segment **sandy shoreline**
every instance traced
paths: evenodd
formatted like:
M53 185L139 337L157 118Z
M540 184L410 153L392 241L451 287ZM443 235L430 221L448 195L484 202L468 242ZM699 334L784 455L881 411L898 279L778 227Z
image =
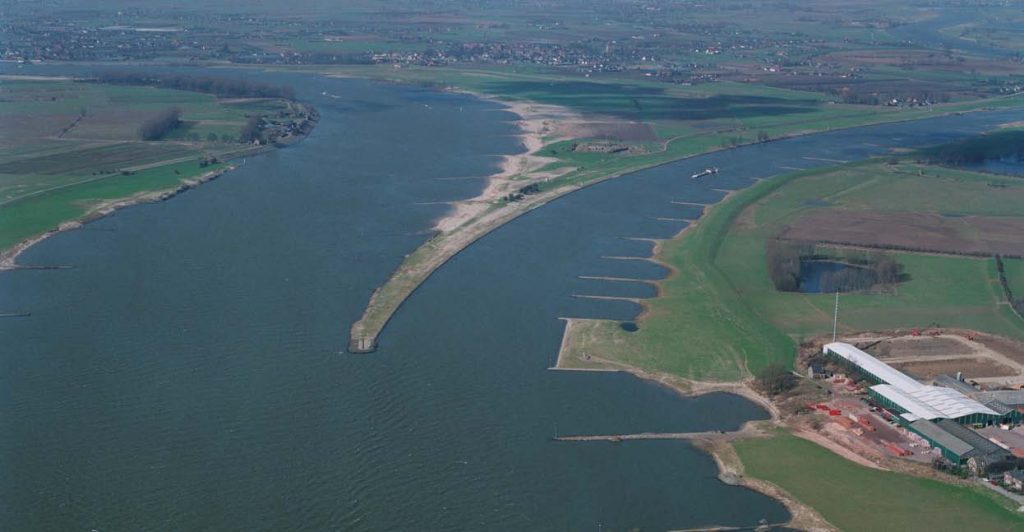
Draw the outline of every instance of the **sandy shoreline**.
M453 210L435 221L434 230L441 232L452 232L485 212L503 197L531 184L546 181L569 172L572 168L566 167L555 170L542 170L550 164L556 162L556 158L543 156L538 153L547 145L572 138L565 134L566 125L583 122L583 117L561 106L524 102L504 101L482 94L465 91L456 91L474 96L479 99L498 103L517 116L516 124L519 130L518 136L526 151L517 154L504 156L498 172L487 177L485 189L477 197L453 202Z

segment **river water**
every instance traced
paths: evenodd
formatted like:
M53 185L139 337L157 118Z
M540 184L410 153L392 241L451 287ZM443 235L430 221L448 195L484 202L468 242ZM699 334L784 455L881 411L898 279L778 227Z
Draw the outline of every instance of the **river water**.
M298 145L248 160L241 169L164 203L131 207L81 229L50 238L21 256L22 264L72 264L72 270L18 270L0 275L0 311L32 312L31 317L0 319L0 530L515 529L660 529L786 521L787 510L766 496L718 482L713 461L685 442L557 443L554 434L727 430L767 414L754 404L727 393L688 398L624 374L551 371L566 316L632 320L639 309L630 302L580 298L576 295L652 296L650 285L580 279L584 275L656 279L666 272L642 258L652 250L645 238L672 236L697 209L670 202L716 202L727 190L779 173L882 153L886 145L911 146L953 139L1023 116L1024 112L976 114L830 133L703 156L612 180L569 195L496 230L443 267L400 309L382 335L380 349L371 355L345 355L348 325L358 317L371 291L421 241L446 200L475 195L502 155L519 149L510 113L470 97L362 81L267 73L262 80L295 85L323 116L313 136ZM723 169L714 179L692 180L687 176L711 165Z

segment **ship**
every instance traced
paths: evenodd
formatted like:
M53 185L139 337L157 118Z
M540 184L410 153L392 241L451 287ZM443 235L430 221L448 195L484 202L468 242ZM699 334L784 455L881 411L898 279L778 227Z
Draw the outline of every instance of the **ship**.
M700 172L691 175L691 179L698 179L707 176L716 174L720 171L717 167L709 167Z

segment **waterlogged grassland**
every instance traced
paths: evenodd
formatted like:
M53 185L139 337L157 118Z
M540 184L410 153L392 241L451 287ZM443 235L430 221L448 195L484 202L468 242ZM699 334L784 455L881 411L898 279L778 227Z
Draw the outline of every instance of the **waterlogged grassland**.
M249 115L271 113L284 109L287 102L263 99L221 100L212 95L176 90L79 82L67 79L46 79L5 78L0 81L0 158L0 251L89 213L101 203L179 186L182 181L219 169L220 165L200 165L201 159L227 157L249 148L237 142L238 133ZM138 126L155 114L173 105L182 109L182 126L159 142L144 142L138 139Z
M659 296L648 301L646 312L638 319L640 330L632 333L622 330L616 322L586 320L574 322L561 358L565 365L579 367L624 363L638 368L700 380L737 380L772 362L790 365L797 340L831 331L834 297L828 294L779 293L769 280L764 242L777 236L790 223L813 209L835 209L1024 216L1024 182L1018 179L907 164L893 165L872 161L830 169L798 173L760 182L711 208L698 224L679 238L666 242L656 257L674 269L673 275L661 282ZM888 293L842 295L840 329L845 331L936 326L970 328L1024 340L1024 324L1003 301L992 258L982 258L896 253L910 279Z
M738 441L734 445L748 475L777 485L802 502L811 506L827 520L841 530L952 530L1021 530L1024 520L1005 507L995 494L977 487L959 486L897 473L875 470L851 462L811 442L782 433L770 438Z

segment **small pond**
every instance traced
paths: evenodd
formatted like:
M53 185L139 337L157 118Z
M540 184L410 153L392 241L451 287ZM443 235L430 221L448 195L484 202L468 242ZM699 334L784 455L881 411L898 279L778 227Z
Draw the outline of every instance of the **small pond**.
M800 284L799 291L803 293L830 293L836 291L849 291L845 281L850 278L871 275L875 275L872 271L867 269L841 262L826 260L802 260L800 264ZM853 275L840 275L849 272Z

